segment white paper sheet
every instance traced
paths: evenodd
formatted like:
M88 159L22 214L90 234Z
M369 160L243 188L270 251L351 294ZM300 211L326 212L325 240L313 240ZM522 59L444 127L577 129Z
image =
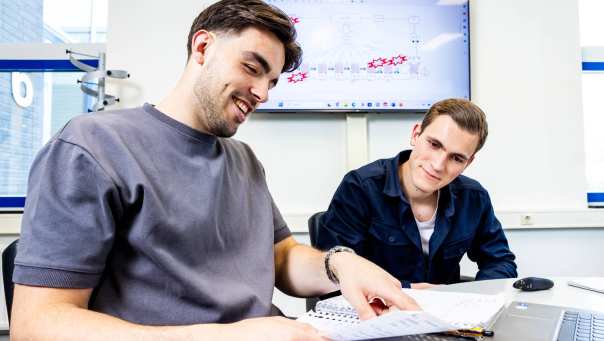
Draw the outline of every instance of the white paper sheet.
M311 324L316 328L325 336L334 341L359 340L409 335L440 332L455 329L453 326L435 317L424 311L396 311L365 321L352 321L346 318L338 320L336 316L327 316L327 314L316 313L304 315L299 321Z

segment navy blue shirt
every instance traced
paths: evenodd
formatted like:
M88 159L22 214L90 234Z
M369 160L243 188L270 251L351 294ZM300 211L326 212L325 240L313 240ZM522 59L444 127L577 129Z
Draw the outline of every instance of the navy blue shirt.
M488 193L477 181L461 175L441 190L434 231L429 242L429 253L426 257L422 251L420 235L409 203L402 192L397 171L399 166L409 159L410 151L403 151L394 158L378 160L348 173L339 186L326 213L322 215L316 239L317 247L324 250L336 245L344 245L352 248L360 255L377 264L403 282L403 286L408 287L410 283L423 282L438 284L457 283L460 279L460 260L467 251L470 260L478 264L477 280L501 278L512 278L517 276L514 254L510 250L501 225L495 216Z

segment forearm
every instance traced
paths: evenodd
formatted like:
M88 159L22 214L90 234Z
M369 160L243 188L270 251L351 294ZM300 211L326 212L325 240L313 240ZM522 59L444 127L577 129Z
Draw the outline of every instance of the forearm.
M470 260L475 261L478 265L479 270L476 276L476 280L507 278L513 278L517 277L517 267L515 263L516 258L514 254L510 249L505 233L500 223L495 216L489 199L487 197L488 206L484 213L484 217L480 231L475 238L473 249L468 254Z
M508 278L513 278L517 277L517 267L515 263L515 256L510 250L502 230L498 238L491 238L492 242L482 244L481 248L473 252L469 258L477 263L479 270L476 276L476 280Z
M75 340L135 340L139 341L154 340L230 340L224 332L229 325L210 324L183 326L146 326L132 323L104 314L92 311L69 304L54 304L43 307L38 307L35 312L28 311L28 315L24 315L17 311L13 311L13 318L11 322L11 340L59 340L64 341Z
M478 273L476 275L476 280L498 279L507 278L516 278L517 276L516 263L512 260L503 260L501 261L493 262L485 264L480 264Z
M280 262L277 263L276 280L277 287L282 291L290 295L305 297L321 295L338 289L328 278L325 271L324 262L324 253L308 246L296 243L290 246L288 252L282 256Z

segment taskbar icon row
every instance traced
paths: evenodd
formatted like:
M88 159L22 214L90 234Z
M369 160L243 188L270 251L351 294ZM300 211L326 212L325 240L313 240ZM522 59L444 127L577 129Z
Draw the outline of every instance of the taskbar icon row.
M429 108L433 101L413 101L413 102L397 100L367 101L354 101L338 100L336 101L279 101L273 102L276 108L281 109L360 109L402 109L411 108L415 109L420 108Z

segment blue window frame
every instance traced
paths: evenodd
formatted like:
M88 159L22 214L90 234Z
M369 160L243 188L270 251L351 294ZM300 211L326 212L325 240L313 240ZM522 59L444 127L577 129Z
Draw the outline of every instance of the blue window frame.
M80 70L73 65L68 59L63 60L51 59L38 59L34 60L30 59L7 59L3 60L0 60L0 72L80 72ZM98 67L98 59L80 59L81 62L94 67Z
M18 197L10 197L6 196L8 197L0 197L0 207L3 211L22 210L25 204L25 198L24 196Z
M582 70L585 71L604 71L604 62L583 62L582 65Z

